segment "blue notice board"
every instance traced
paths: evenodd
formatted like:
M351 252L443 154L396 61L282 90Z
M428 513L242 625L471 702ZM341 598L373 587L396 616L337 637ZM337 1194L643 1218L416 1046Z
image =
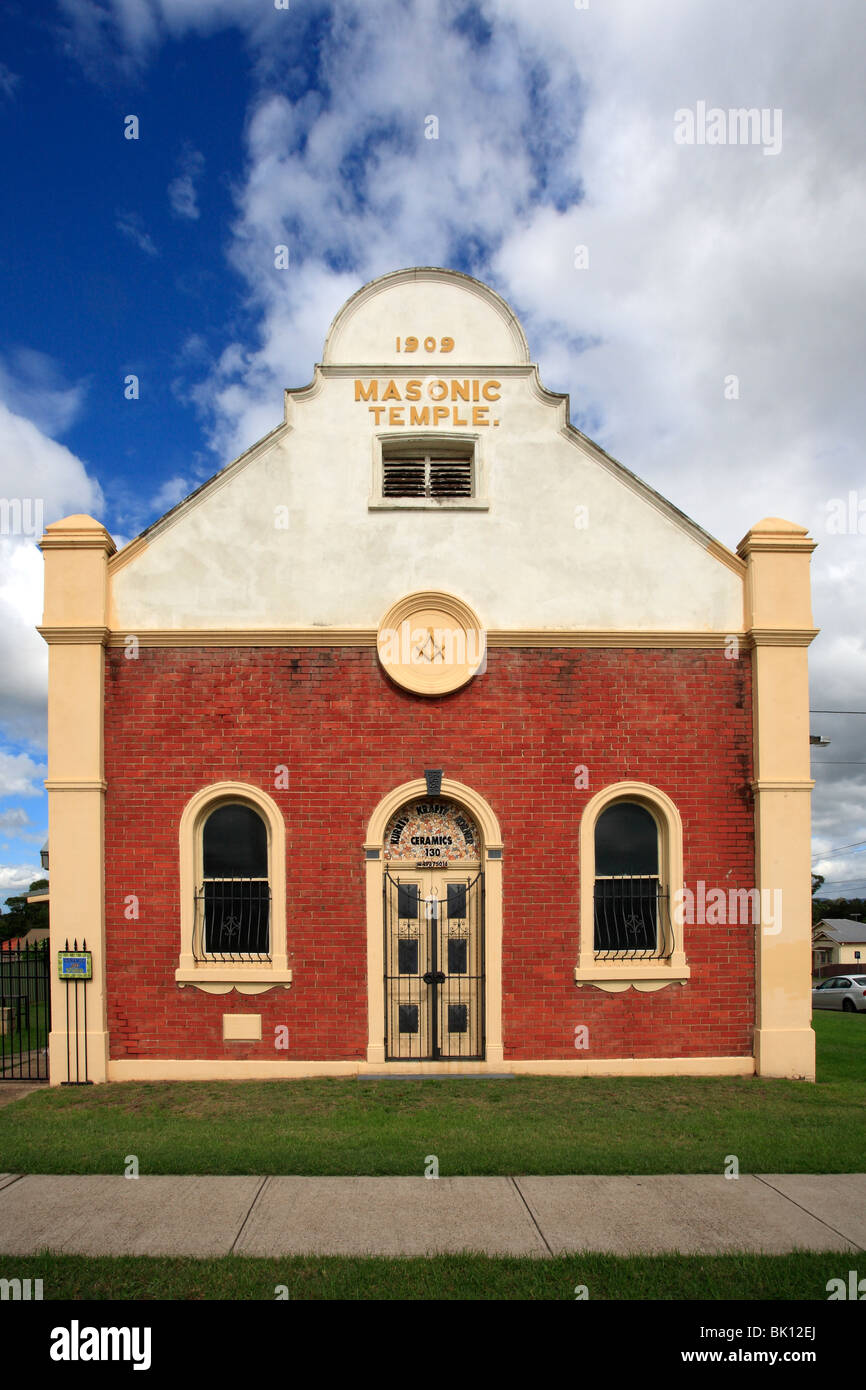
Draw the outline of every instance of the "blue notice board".
M92 978L92 952L59 951L58 956L58 968L59 978L63 980L88 980Z

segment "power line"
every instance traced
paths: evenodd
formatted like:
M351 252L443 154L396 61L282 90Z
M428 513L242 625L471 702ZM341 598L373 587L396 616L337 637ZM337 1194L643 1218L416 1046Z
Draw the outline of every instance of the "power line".
M845 766L860 765L866 765L866 760L823 760L819 766L830 765L841 765Z
M840 847L835 847L826 851L814 854L812 860L822 859L849 849L854 849L866 845L866 840L859 842L853 842L852 844Z
M841 710L828 710L810 709L810 713L825 715L866 715L866 710L861 711Z

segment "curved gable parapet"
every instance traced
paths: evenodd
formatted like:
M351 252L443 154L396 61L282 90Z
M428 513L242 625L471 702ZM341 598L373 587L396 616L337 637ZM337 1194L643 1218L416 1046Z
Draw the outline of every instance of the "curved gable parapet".
M492 288L465 274L444 268L412 267L391 273L365 284L344 305L333 320L324 344L323 366L358 365L417 367L419 372L437 372L447 365L527 366L530 362L529 348L522 327L509 305Z
M543 386L516 314L492 288L453 270L417 267L382 276L359 289L336 315L311 383L285 392L283 421L129 544L108 563L110 625L131 632L220 632L322 634L373 645L382 614L404 594L441 590L450 575L492 633L591 633L598 642L608 633L679 634L686 640L743 629L747 556L729 550L570 423L569 396ZM446 482L433 492L434 465ZM409 481L398 491L403 464ZM419 459L425 480L417 492ZM779 627L772 611L764 627Z

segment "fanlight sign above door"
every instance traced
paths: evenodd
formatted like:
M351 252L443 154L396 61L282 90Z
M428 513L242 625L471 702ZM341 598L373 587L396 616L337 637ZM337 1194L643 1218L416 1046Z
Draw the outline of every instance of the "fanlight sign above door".
M436 799L420 799L403 807L391 819L386 829L384 841L384 856L386 860L411 861L435 861L444 863L456 863L480 859L480 841L477 827L468 814L453 801Z
M447 593L423 592L407 596L392 607L380 623L377 639L379 660L387 673L398 685L414 693L431 696L447 694L460 688L486 669L486 634L477 617L467 604Z

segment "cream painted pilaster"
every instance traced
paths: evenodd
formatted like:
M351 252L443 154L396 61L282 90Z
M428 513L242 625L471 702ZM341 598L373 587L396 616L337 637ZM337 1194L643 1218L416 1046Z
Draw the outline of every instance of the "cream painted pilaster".
M807 648L813 637L809 566L814 543L803 528L778 518L766 518L749 531L737 549L747 564L746 625L753 648L753 718L755 773L756 885L761 891L763 922L756 927L756 997L755 1062L758 1075L815 1080L815 1042L811 1022L811 881L809 715Z
M48 789L50 860L50 924L52 1027L49 1042L50 1081L55 1085L67 1080L66 988L57 978L57 953L68 942L85 940L93 958L93 979L87 986L87 1058L89 1079L97 1083L108 1079L108 1054L105 975L103 693L104 648L107 637L107 563L116 546L103 526L88 515L75 515L49 525L40 543L45 559L45 603L41 633L49 645L48 748Z

